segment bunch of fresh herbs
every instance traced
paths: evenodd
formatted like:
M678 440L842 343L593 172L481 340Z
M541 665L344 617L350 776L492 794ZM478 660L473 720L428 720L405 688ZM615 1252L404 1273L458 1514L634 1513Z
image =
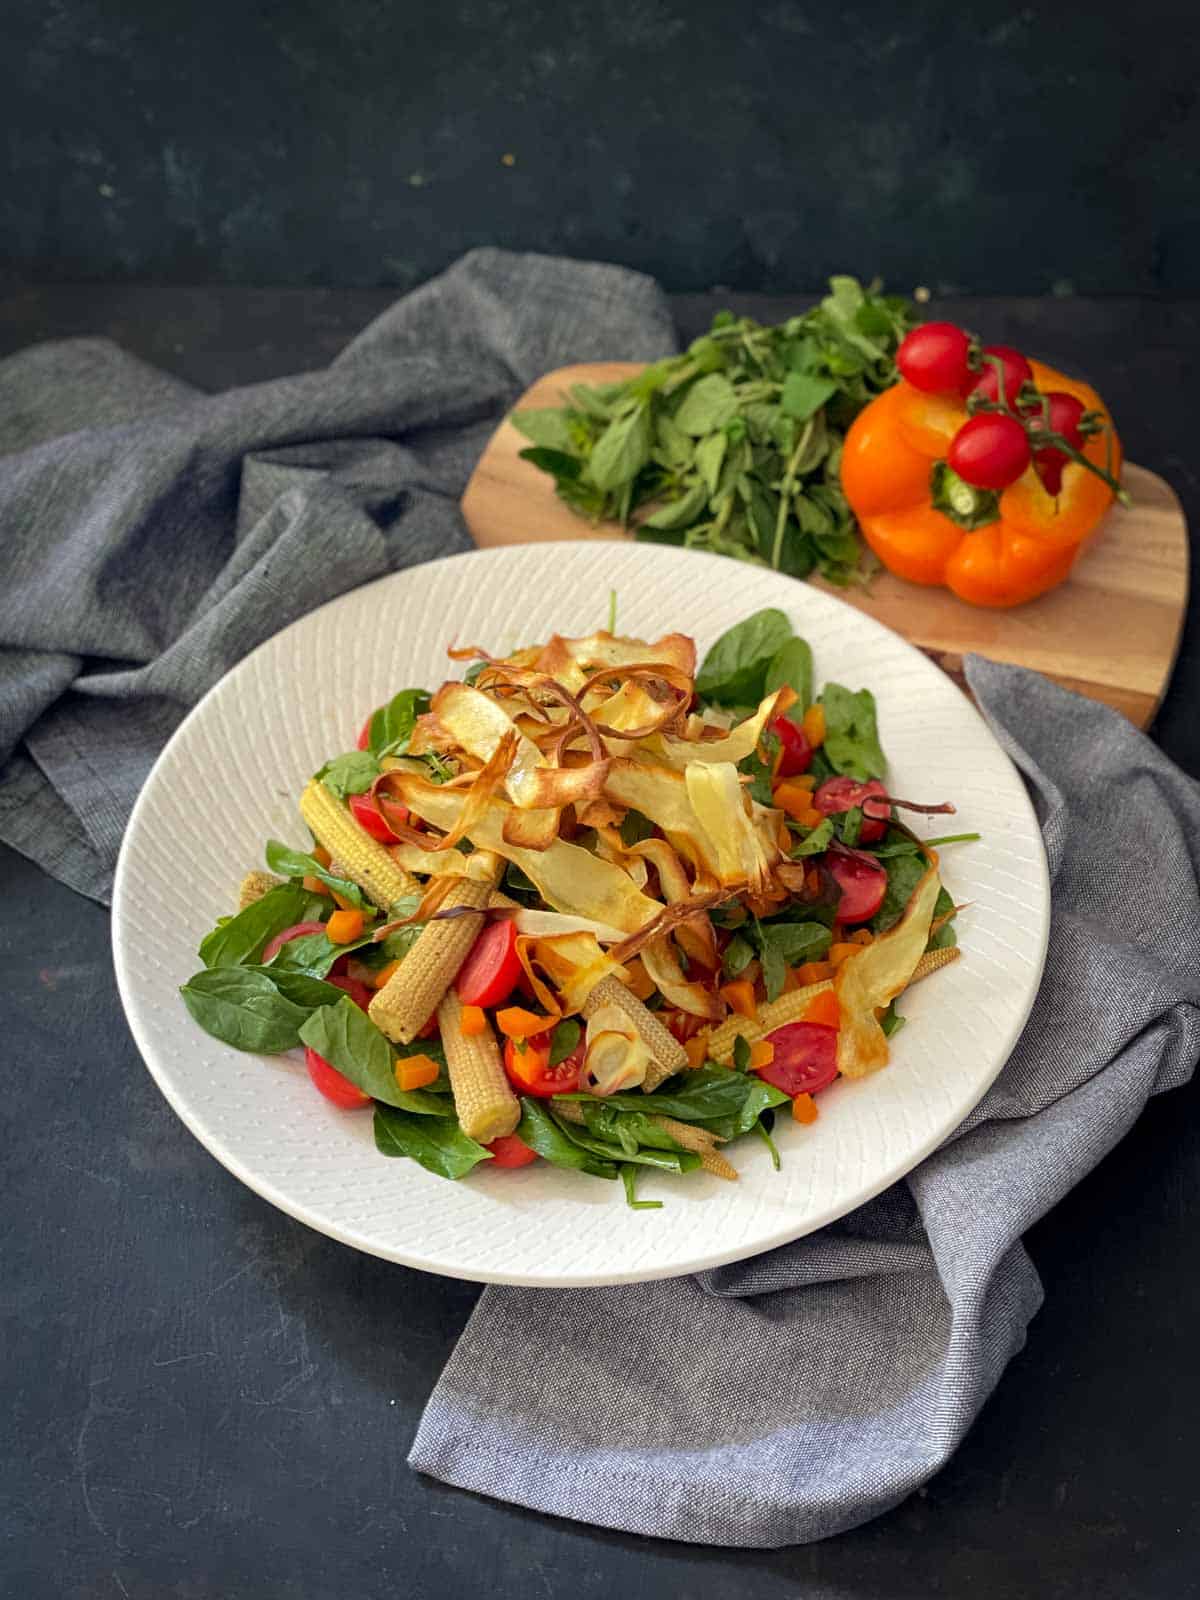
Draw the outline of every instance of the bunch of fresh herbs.
M533 444L521 456L554 476L558 494L574 511L592 521L617 520L642 539L704 549L760 563L802 579L814 571L842 586L865 576L864 549L838 477L844 432L862 408L896 379L895 351L913 322L912 304L848 277L834 277L827 297L804 314L772 327L723 311L684 354L654 363L630 380L598 387L574 386L565 407L517 411L511 421Z

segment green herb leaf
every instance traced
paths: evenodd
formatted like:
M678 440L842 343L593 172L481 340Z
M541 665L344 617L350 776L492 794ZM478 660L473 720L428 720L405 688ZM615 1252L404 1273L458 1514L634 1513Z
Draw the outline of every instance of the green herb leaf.
M378 762L372 752L355 750L339 756L324 764L314 776L320 781L339 799L345 801L349 795L368 791L380 773Z
M701 699L726 705L744 706L758 703L763 696L766 673L772 661L785 642L792 637L792 627L784 613L776 609L767 608L752 615L720 636L705 656L696 678L696 690Z
M763 949L773 949L787 967L823 959L827 953L831 939L830 930L822 924L813 920L793 921L772 920L756 922L754 932Z
M721 472L729 442L729 434L722 430L710 434L701 441L695 451L695 465L709 493L715 495L719 485Z
M813 682L813 660L811 648L804 638L794 637L785 641L768 663L764 681L764 693L768 694L785 685L793 689L797 696L797 702L791 714L799 718L812 702Z
M588 465L588 473L593 483L600 489L613 490L635 478L649 460L652 442L652 429L648 405L644 403L626 415L617 417L610 422L593 449Z
M832 840L834 832L834 822L832 816L826 816L823 821L805 835L791 848L790 855L792 859L801 859L824 852ZM789 822L789 828L794 826Z
M806 421L817 412L837 390L837 384L832 380L819 377L809 372L796 370L788 373L783 383L780 405L784 413L800 421Z
M640 527L658 530L672 530L684 528L694 522L705 509L708 499L708 491L703 483L691 485L680 499L666 502L660 509L643 520Z
M886 761L878 739L875 699L871 691L865 689L853 693L837 683L827 683L821 696L825 714L826 734L823 748L827 758L837 773L853 777L860 781L883 778L886 772Z
M299 1029L315 1008L335 1004L345 996L337 987L305 978L297 985L290 974L282 980L268 967L223 966L197 972L181 988L182 997L194 1020L210 1034L237 1049L271 1054L291 1049L300 1043Z
M563 411L558 408L530 408L512 412L509 419L515 428L536 446L570 455L574 448L574 442Z
M410 688L398 692L386 705L373 712L369 727L369 753L378 760L388 755L399 755L407 752L417 717L428 711L431 697L421 688Z
M466 1176L479 1162L491 1159L490 1152L467 1136L453 1117L416 1115L389 1105L376 1105L374 1119L375 1146L383 1155L410 1158L437 1175L456 1180Z
M519 451L519 458L529 462L540 470L547 472L559 480L570 483L579 478L583 468L583 463L579 458L558 450L534 446Z
M275 887L245 909L217 926L202 941L198 954L206 967L213 968L256 963L265 947L275 935L303 920L312 897L300 885L288 883Z
M722 959L722 970L727 978L736 978L755 957L755 948L745 934L739 932L734 934L725 949Z
M579 1021L574 1018L566 1018L555 1025L551 1036L548 1066L552 1068L567 1058L575 1049L579 1041L582 1030Z
M738 407L737 395L732 384L724 374L715 372L699 378L688 388L674 416L675 423L684 433L696 437L721 429L735 416Z
M845 811L836 815L836 822L839 838L849 849L858 846L864 816L861 806L851 806Z

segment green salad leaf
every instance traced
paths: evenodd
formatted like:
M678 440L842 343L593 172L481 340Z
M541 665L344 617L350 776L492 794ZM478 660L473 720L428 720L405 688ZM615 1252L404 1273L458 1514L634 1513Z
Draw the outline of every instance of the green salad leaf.
M792 713L799 717L812 702L813 692L813 660L811 648L804 638L792 637L783 642L769 663L764 677L764 694L768 694L785 685L793 689L797 696L797 701Z
M733 707L746 707L758 704L764 696L767 671L780 650L793 636L791 623L781 610L768 608L751 615L721 635L707 653L698 671L695 682L696 693L702 700Z
M352 794L365 792L372 787L381 770L375 756L370 750L362 751L355 750L341 755L322 765L314 776L326 786L338 799L345 800Z
M278 1054L300 1044L300 1029L315 1009L336 1004L345 997L339 988L302 975L276 972L272 967L234 965L205 969L193 975L181 988L182 997L194 1020L208 1033L239 1050Z
M886 761L879 742L875 700L871 691L864 689L854 693L835 683L827 683L822 694L826 730L823 751L836 772L862 781L884 778L886 771Z
M374 1116L374 1135L376 1147L383 1155L394 1157L408 1157L436 1175L455 1180L463 1178L479 1163L491 1159L490 1152L463 1133L454 1117L417 1115L392 1105L376 1104Z
M396 1081L393 1048L379 1029L348 995L341 994L337 1003L313 1012L299 1029L300 1039L373 1099L418 1114L445 1118L449 1114L445 1097L426 1090L401 1090ZM408 1053L434 1054L422 1044L422 1050L411 1049Z
M368 751L377 762L386 756L404 754L407 750L417 718L429 710L431 697L424 689L409 688L399 692L385 705L376 709L370 720L368 734ZM362 766L363 775L367 770L365 762ZM365 792L356 789L348 792ZM323 781L329 783L328 775Z
M530 1097L523 1097L521 1101L522 1115L516 1131L519 1138L545 1160L559 1167L581 1171L597 1177L616 1180L618 1166L610 1159L604 1159L568 1138L559 1122L550 1114L544 1103Z
M265 855L269 869L291 879L301 879L305 876L314 877L345 898L355 907L364 911L369 919L374 916L374 907L367 901L358 885L350 880L334 875L322 866L313 855L291 848L274 839L268 839Z
M299 884L285 883L271 889L259 899L212 930L201 943L198 954L206 967L212 968L256 963L268 943L279 933L307 919L315 898Z

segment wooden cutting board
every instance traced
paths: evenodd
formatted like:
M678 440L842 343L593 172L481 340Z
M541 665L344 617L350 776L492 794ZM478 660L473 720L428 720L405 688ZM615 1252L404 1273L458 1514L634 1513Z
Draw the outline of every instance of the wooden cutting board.
M904 635L960 682L963 655L973 651L1040 671L1073 690L1112 705L1142 728L1150 723L1165 690L1179 642L1188 591L1188 548L1186 524L1178 499L1167 483L1147 470L1126 463L1123 480L1134 502L1132 509L1113 508L1066 583L1037 600L1004 612L969 606L942 589L924 588L882 572L867 588L837 589L817 584ZM626 538L617 524L592 525L574 515L555 495L552 479L518 456L530 443L506 420L492 438L466 488L461 507L474 541L482 547L547 540ZM534 384L518 403L518 408L562 405L572 383L599 384L622 380L641 368L629 362L579 365L551 372Z

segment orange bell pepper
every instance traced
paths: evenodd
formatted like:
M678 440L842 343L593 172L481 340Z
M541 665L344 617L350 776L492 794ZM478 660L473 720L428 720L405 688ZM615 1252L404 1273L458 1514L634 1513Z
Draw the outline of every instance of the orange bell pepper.
M1007 607L1032 599L1062 582L1115 497L1106 482L1074 461L1066 465L1058 498L1048 493L1032 466L999 496L996 519L970 528L982 496L965 484L961 506L944 510L934 505L931 479L968 412L958 401L919 392L901 379L862 410L847 433L841 463L842 486L870 548L889 571L918 584L947 587L961 599L980 606ZM1030 363L1040 392L1059 390L1075 396L1087 409L1099 412L1110 428L1086 438L1082 455L1119 476L1122 447L1099 396L1092 388L1034 361Z

